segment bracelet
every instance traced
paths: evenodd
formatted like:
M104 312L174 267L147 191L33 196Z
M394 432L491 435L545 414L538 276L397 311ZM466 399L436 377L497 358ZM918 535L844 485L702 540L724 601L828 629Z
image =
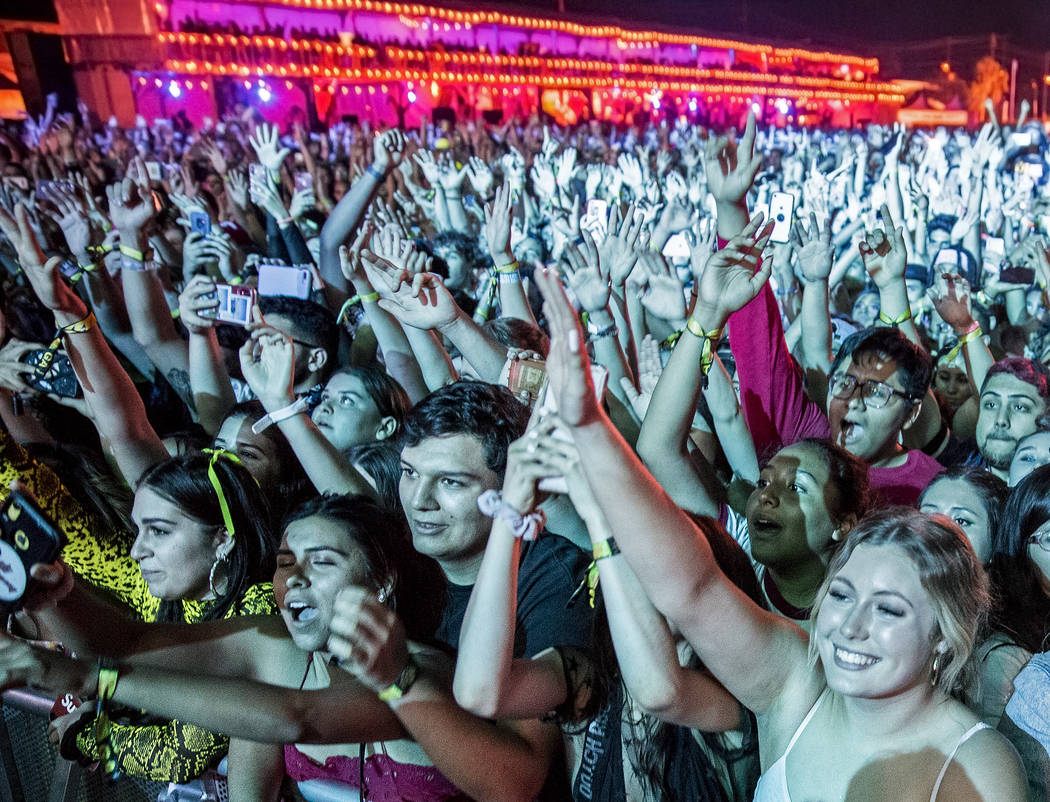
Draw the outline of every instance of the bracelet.
M119 251L121 255L139 262L147 261L149 257L149 249L145 252L139 250L123 244L119 245Z
M614 538L610 538L597 542L593 544L592 553L595 562L622 553Z
M496 274L500 284L506 283L510 284L521 283L522 280L520 274L517 270L510 272L498 272Z
M592 329L588 324L588 340L592 341L612 336L619 337L619 330L615 321L603 327Z
M912 315L910 309L896 318L891 318L882 311L880 310L878 317L879 321L888 326L898 326L912 319Z
M705 377L705 390L706 388L706 376L713 363L715 347L721 338L723 332L721 328L705 331L691 315L687 321L686 328L690 333L702 340L702 346L700 362L701 375Z
M496 266L496 272L500 274L508 274L517 273L519 270L519 264L517 260L514 260L507 264L502 266Z
M481 494L478 498L477 503L479 510L486 516L503 520L509 523L514 537L529 541L536 540L540 532L546 524L546 516L542 510L536 510L523 515L502 500L501 492L490 489Z
M394 701L401 698L407 693L418 677L419 670L418 665L410 655L409 656L405 666L394 681L394 682L378 693L378 697L381 701L386 702Z
M96 319L93 312L89 311L85 317L66 326L59 327L50 343L35 368L35 374L42 377L50 370L55 355L61 346L63 335L87 332L96 326Z
M385 178L385 174L377 170L371 165L366 166L365 171L366 172L373 177L378 181L383 181Z
M676 344L681 337L685 329L684 329L673 332L661 342L660 346L662 349L671 348Z
M294 218L290 216L276 220L277 225L281 228L283 228L289 225L294 222Z
M108 703L114 696L119 678L119 673L112 658L99 658L96 711L94 725L94 733L102 768L108 782L113 783L119 778L120 774L110 738L111 724L108 713Z
M83 264L78 261L77 266L80 271L89 273L93 272L99 268L99 264L96 262L90 262L87 264Z
M943 361L949 363L954 362L962 350L965 345L983 336L983 332L979 324L975 321L963 334L959 335L956 344L943 356Z
M289 405L265 415L252 425L252 433L259 434L266 430L269 426L309 410L309 399L305 396L298 399Z

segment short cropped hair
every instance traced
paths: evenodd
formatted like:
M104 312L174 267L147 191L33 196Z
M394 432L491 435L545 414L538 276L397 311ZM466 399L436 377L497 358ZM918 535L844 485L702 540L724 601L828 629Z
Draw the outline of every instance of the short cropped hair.
M990 380L994 375L1007 374L1034 387L1041 398L1045 401L1050 397L1050 370L1039 361L1015 356L1002 359L997 362L989 369L981 389L982 394Z
M832 364L830 374L833 375L847 358L855 358L860 355L869 354L893 361L896 365L905 394L913 401L919 401L928 390L932 377L934 364L930 354L904 336L899 330L893 327L869 327L850 335L842 344Z
M295 338L314 346L322 348L328 353L329 365L334 364L338 352L339 330L335 315L327 308L310 300L286 296L260 296L259 303L262 315L278 315L288 318L295 330L291 333Z
M402 447L413 447L426 438L463 434L477 437L482 443L485 461L488 468L501 477L505 471L508 451L512 442L524 434L529 420L529 409L515 398L508 388L479 381L461 380L437 389L418 403L410 412L405 421Z

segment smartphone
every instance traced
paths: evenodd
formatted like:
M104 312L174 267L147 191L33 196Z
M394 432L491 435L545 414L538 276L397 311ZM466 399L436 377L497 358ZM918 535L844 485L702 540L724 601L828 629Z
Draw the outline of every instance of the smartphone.
M252 163L249 167L249 180L250 184L256 184L262 186L264 186L268 180L267 170L264 165L257 163Z
M13 489L0 509L0 607L9 613L20 608L25 598L34 587L35 582L30 576L30 568L37 563L52 564L59 556L66 543L65 535L28 494L20 489Z
M313 176L307 172L297 172L295 175L295 189L298 191L304 191L313 189Z
M256 304L257 294L255 289L251 287L237 286L226 284L215 284L215 293L203 296L207 298L215 298L218 302L216 308L209 310L202 310L199 314L203 317L243 327L251 321L252 311Z
M308 300L311 290L311 274L310 269L269 264L261 264L258 268L258 295L263 296L289 296Z
M1019 267L1009 267L1001 270L999 278L1001 282L1008 284L1021 285L1031 285L1035 283L1035 269Z
M547 379L545 361L534 359L511 359L508 366L507 385L516 398L521 399L527 395L529 407L533 406L539 397Z
M72 281L78 281L81 270L77 264L72 260L68 259L63 259L59 266L59 272L66 278Z
M69 398L77 398L83 395L81 386L68 356L60 352L52 353L43 348L28 352L21 361L34 369L32 373L25 374L25 380L31 387L45 393L50 393Z
M162 168L160 163L156 161L147 161L145 164L148 176L151 181L162 181Z
M590 370L596 398L600 404L604 396L609 374L607 368L595 363L591 363ZM540 490L551 493L568 494L568 489L565 477L549 477L541 480L537 485ZM549 386L545 384L541 391L541 397L539 402L541 406L541 414L547 412L556 413L558 408L553 394L549 390ZM557 429L554 434L555 437L564 437Z
M774 192L771 197L769 211L769 219L773 221L774 227L769 241L779 243L786 243L790 241L790 235L794 203L794 198L792 194L783 192Z
M206 212L194 211L190 213L190 226L192 231L205 236L211 234L211 223L209 215Z

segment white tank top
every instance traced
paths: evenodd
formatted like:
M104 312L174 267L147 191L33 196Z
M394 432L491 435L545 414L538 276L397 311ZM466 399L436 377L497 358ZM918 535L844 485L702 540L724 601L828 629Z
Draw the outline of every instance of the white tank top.
M794 733L783 755L762 774L756 787L754 802L792 802L787 783L786 760L793 747L818 710L829 693L829 689L825 688ZM947 770L961 746L981 729L989 729L988 725L982 722L978 722L961 736L947 757L939 773L930 797L930 802L935 802L942 782Z

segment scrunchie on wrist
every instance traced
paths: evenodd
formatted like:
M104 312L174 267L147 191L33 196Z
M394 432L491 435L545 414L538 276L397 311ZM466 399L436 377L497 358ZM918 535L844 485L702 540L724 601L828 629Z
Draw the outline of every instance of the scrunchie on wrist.
M488 517L497 518L508 522L515 538L519 538L527 541L536 540L546 523L546 516L543 511L538 509L523 515L510 505L503 501L500 492L490 489L480 495L477 502L479 510Z

